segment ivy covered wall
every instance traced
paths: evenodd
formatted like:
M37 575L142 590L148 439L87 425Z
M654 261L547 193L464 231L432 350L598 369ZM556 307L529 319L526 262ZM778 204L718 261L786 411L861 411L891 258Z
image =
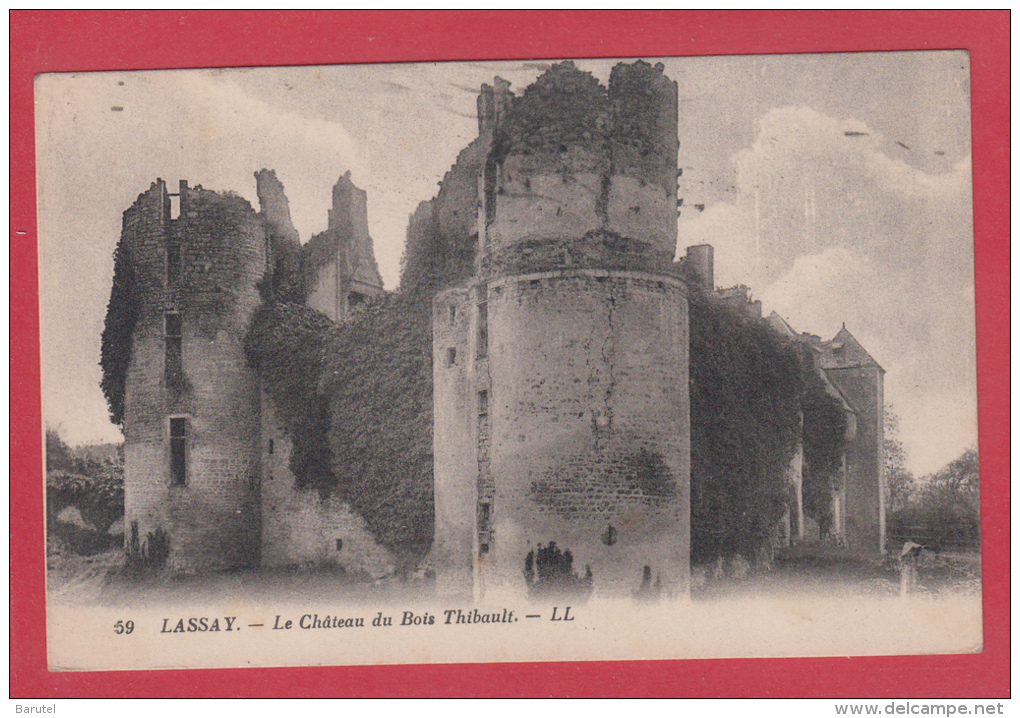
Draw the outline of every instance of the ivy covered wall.
M328 317L307 306L282 302L270 302L257 310L245 340L245 351L251 365L257 370L265 391L273 402L293 444L289 466L299 489L314 489L326 497L337 483L331 469L330 452L326 431L329 421L327 402L317 391L328 334L334 324Z
M404 257L400 291L366 299L344 322L334 323L319 311L287 301L307 290L309 256L296 264L290 253L277 253L270 281L262 282L266 303L256 314L246 340L246 352L275 406L294 447L289 464L298 488L337 496L352 505L377 540L409 568L430 550L433 535L434 509L433 503L431 302L437 290L470 275L477 238L466 233L471 223L442 223L439 213L452 210L442 190L438 199L422 204L411 220ZM446 179L448 186L475 168L475 155L466 151ZM462 214L474 210L469 202Z
M432 364L430 313L414 295L398 293L371 299L346 322L335 327L328 337L319 393L328 403L328 440L338 492L364 519L377 540L408 563L422 557L431 546L433 531Z
M800 397L803 385L797 350L769 328L763 320L732 309L691 283L689 296L690 324L691 443L691 557L694 564L739 554L752 560L770 539L790 497L783 474L792 457L799 432Z

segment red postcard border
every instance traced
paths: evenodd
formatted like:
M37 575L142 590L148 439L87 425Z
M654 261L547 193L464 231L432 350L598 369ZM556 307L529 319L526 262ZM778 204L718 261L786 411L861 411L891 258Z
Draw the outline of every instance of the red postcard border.
M714 697L1009 697L1010 598L1009 493L1009 103L1010 11L355 11L10 11L11 224L11 355L10 696L15 697L645 696ZM964 49L970 51L972 82L974 211L984 594L984 650L976 655L434 665L61 673L46 671L38 295L32 78L38 73L60 71L500 59L913 50Z

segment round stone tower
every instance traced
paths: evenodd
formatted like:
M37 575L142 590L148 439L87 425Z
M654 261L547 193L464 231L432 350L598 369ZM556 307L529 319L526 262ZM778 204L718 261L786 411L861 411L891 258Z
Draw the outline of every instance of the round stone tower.
M253 566L259 562L259 394L256 379L244 358L243 341L251 316L260 303L258 283L266 273L267 252L265 232L247 200L181 184L178 193L169 193L163 180L157 180L124 214L122 237L118 252L123 252L131 275L134 321L124 396L126 546L130 555L183 572Z
M434 302L436 542L440 589L447 592L504 590L537 598L571 592L608 596L673 596L687 593L689 570L689 456L688 321L686 291L673 266L676 238L677 87L658 67L641 62L614 68L608 89L569 62L556 65L519 96L496 98L484 104L506 108L494 123L492 144L479 185L479 253L476 277L469 285L440 293Z

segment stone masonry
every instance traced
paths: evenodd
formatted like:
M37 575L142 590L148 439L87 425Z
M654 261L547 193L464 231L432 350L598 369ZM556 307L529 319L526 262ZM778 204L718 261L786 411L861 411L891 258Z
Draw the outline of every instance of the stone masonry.
M244 355L244 339L267 284L273 281L274 260L309 275L312 298L335 321L344 319L356 292L361 297L383 292L367 230L365 195L345 175L334 189L329 229L302 251L282 185L271 170L256 173L260 214L236 194L219 194L181 182L179 192L171 194L159 179L125 213L121 246L129 258L140 305L131 341L131 360L126 379L124 426L126 542L128 553L151 557L159 544L168 546L167 566L174 572L194 572L244 567L333 565L375 577L392 572L392 558L367 531L362 520L341 500L298 489L287 465L292 442Z
M171 197L163 180L157 180L124 214L122 244L131 250L142 304L133 339L132 358L126 381L125 421L125 507L128 550L151 548L161 532L169 538L169 566L181 572L259 564L259 394L254 374L246 362L242 341L251 317L261 300L256 285L266 271L266 243L263 229L248 201L181 184L177 197L179 216L173 216Z
M659 68L640 62L614 68L608 89L569 63L558 64L516 98L501 81L483 89L479 104L480 139L492 136L478 179L478 245L475 275L461 286L438 294L433 305L434 348L436 537L434 551L441 593L481 595L491 590L525 594L525 557L552 542L570 552L579 578L589 573L595 595L631 595L649 572L668 595L687 592L689 568L689 400L687 386L688 323L685 285L676 278L672 261L676 242L676 86Z

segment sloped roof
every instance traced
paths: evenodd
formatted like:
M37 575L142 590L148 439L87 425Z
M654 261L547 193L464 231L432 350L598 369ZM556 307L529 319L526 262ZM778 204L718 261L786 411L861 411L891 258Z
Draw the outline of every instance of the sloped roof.
M884 370L856 339L844 325L831 341L821 343L822 351L819 355L819 365L826 370L833 370L864 367L874 367L884 372Z

